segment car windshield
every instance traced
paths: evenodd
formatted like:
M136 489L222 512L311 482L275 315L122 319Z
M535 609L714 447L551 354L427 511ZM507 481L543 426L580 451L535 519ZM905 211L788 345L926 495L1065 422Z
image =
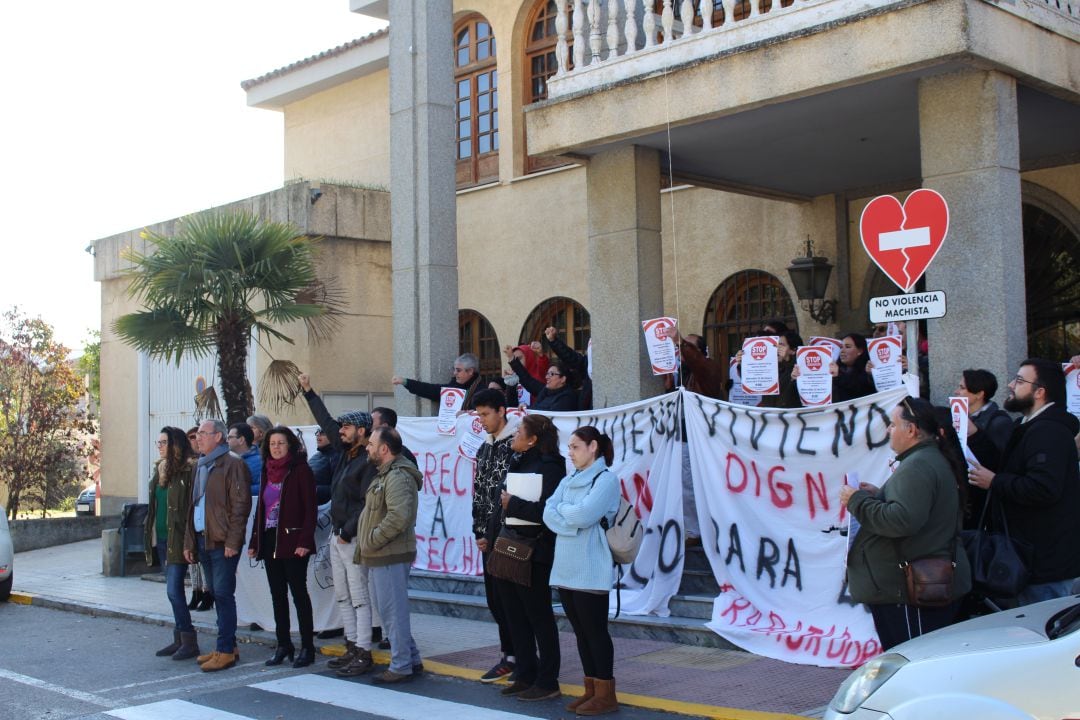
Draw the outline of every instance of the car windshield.
M1061 637L1074 631L1080 628L1080 603L1079 603L1057 613L1048 621L1046 631L1047 637L1052 640Z

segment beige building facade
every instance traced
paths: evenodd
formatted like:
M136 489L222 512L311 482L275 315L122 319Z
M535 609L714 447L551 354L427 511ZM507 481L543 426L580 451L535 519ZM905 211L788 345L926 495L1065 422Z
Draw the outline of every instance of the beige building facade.
M453 71L458 112L457 175L457 244L461 348L480 353L487 372L501 373L501 346L535 339L551 323L577 348L593 338L597 405L622 403L660 390L642 363L641 319L662 314L677 316L683 332L704 332L714 355L726 356L768 319L784 318L805 337L869 331L868 299L899 292L870 262L859 241L858 215L871 197L931 187L945 195L951 210L950 234L924 285L948 293L947 318L928 321L932 399L944 399L966 366L988 367L1003 381L1025 354L1080 353L1080 301L1062 276L1080 264L1080 23L1074 4L1036 0L903 0L763 0L759 2L465 0L455 3ZM391 395L390 307L389 211L389 31L385 30L244 83L249 105L284 114L286 188L257 203L328 239L324 265L350 291L357 315L328 347L307 347L300 330L282 355L309 369L318 390L371 402ZM122 499L138 496L138 400L109 392L138 385L139 358L111 335L110 320L129 310L113 249L137 241L137 232L98 241L98 279L103 282L103 493ZM834 266L824 300L836 301L833 318L811 312L799 302L787 269L807 241ZM380 17L387 3L351 0L351 10ZM303 406L276 414L286 422L308 422ZM1036 288L1024 268L1053 268Z

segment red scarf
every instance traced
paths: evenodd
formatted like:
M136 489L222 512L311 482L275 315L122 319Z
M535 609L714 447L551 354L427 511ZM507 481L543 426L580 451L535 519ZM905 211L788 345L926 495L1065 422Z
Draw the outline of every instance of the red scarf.
M268 457L265 462L266 473L268 482L275 484L280 484L286 476L293 460L292 454L290 453L279 459Z

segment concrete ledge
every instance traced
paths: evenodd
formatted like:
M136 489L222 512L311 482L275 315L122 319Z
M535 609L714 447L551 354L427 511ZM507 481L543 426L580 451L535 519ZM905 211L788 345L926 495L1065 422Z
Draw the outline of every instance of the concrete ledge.
M70 543L100 537L104 528L119 525L119 516L77 516L75 517L30 519L11 521L10 526L13 545L16 553Z

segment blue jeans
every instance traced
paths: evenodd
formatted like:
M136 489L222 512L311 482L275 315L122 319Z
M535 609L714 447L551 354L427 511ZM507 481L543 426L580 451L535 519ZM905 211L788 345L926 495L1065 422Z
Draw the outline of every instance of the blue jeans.
M237 617L235 596L236 574L240 557L239 553L231 558L226 558L224 554L224 545L210 550L205 548L204 534L199 533L197 537L198 548L201 565L213 588L214 606L216 611L218 635L215 650L224 653L232 653L236 651L236 639Z
M1026 605L1070 595L1073 582L1071 579L1037 584L1029 584L1017 596L1018 605Z
M389 641L391 646L391 658L389 670L397 674L408 675L413 674L413 667L421 664L421 656L411 634L410 610L407 585L410 569L410 563L395 563L388 566L369 566L369 580L375 587L374 600L381 616L384 635Z
M186 563L173 564L167 562L167 543L161 542L156 546L158 557L166 579L166 587L167 597L171 605L175 624L175 629L180 632L194 632L185 594L184 582L188 567Z

